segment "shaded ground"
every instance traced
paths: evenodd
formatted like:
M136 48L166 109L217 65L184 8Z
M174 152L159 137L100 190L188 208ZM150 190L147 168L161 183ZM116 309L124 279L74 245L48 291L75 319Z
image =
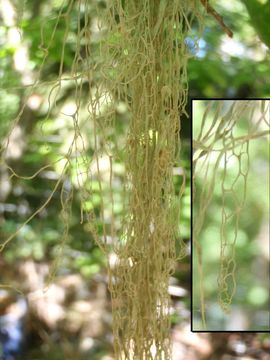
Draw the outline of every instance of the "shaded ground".
M43 293L41 289L45 286L45 279L50 267L45 263L35 263L31 259L17 264L16 279L13 269L8 266L1 266L1 276L5 273L10 282L21 286L21 290L25 292L25 297L8 288L1 290L0 303L0 315L2 350L3 351L8 337L17 350L17 355L13 358L4 357L4 359L55 360L70 359L113 360L111 325L110 298L107 288L107 279L106 272L96 274L90 281L86 282L80 274L65 274L54 278L48 290ZM176 284L175 279L169 290L173 296L174 313L180 314L182 320L173 321L172 335L173 345L173 360L183 360L218 359L226 360L241 359L245 360L260 359L265 360L270 359L270 334L242 333L190 333L189 312L183 299L189 295L189 291ZM24 345L17 335L18 331L24 339ZM2 321L8 318L9 322L9 327Z

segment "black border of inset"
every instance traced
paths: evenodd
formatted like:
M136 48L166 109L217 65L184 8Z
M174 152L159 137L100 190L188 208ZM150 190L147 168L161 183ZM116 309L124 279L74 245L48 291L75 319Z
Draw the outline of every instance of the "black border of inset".
M221 98L215 97L211 98L201 97L191 97L189 100L189 104L191 127L191 149L190 153L191 175L191 185L190 183L191 191L191 209L190 213L191 217L190 222L190 232L191 236L190 255L190 297L191 295L190 304L190 328L191 332L196 333L256 333L261 333L265 334L270 333L270 327L269 331L259 330L232 330L234 331L226 330L193 330L193 205L192 201L193 187L192 181L193 175L193 165L192 167L193 154L193 101L198 100L208 101L217 100L235 100L233 101L242 100L270 100L270 97L252 98L236 98L230 97L226 98L226 97ZM270 324L270 308L269 310L269 326ZM270 263L269 265L269 277L270 275ZM269 286L269 297L270 295L270 284Z

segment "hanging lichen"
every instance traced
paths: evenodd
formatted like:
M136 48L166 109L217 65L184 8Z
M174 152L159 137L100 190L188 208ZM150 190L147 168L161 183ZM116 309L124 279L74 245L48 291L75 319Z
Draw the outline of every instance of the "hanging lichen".
M179 164L180 147L179 138L180 123L179 119L184 110L187 98L186 68L188 56L184 38L195 15L194 4L184 4L184 2L148 1L130 1L123 4L116 1L107 9L110 36L117 35L120 40L116 46L105 40L101 50L105 57L103 74L107 80L106 87L114 96L115 100L120 99L127 104L130 116L130 122L125 149L127 155L125 160L127 173L128 207L126 222L121 239L113 248L119 260L110 273L110 288L112 295L115 350L117 359L170 359L169 327L170 323L170 302L167 288L170 274L173 274L175 261L180 254L176 254L175 243L179 236L179 201L175 196L172 173L173 167ZM113 77L108 73L113 67ZM186 253L182 246L181 254Z
M170 359L170 301L168 291L169 276L173 273L176 260L187 253L185 247L181 242L179 225L180 211L180 199L186 182L183 176L181 190L176 194L173 182L173 167L180 167L180 142L181 116L184 112L187 101L187 61L190 56L185 40L195 18L200 32L202 20L198 12L198 1L133 0L89 1L70 1L61 4L57 18L49 20L54 22L53 32L48 35L46 20L41 25L41 43L38 49L44 54L36 81L30 85L23 105L7 134L2 153L2 164L12 177L20 179L32 179L47 168L56 167L60 175L49 197L0 247L1 252L19 232L29 222L47 206L56 192L60 192L61 210L60 217L64 225L64 231L48 282L48 287L58 267L68 236L72 201L75 189L79 192L81 200L81 223L87 223L87 227L108 260L109 286L112 298L114 347L116 359ZM59 50L61 54L58 79L47 84L51 86L48 96L48 109L45 122L59 112L62 89L66 86L74 86L74 110L60 113L72 123L72 138L66 139L57 163L46 165L33 175L25 176L18 174L7 164L6 157L10 137L17 126L31 96L42 82L40 78L50 54L50 49L60 26L63 34L63 46ZM70 27L76 24L77 29L75 56L69 74L64 73L64 62ZM91 205L93 195L92 180L94 176L98 182L98 193L100 197L100 216L103 232L102 237L97 233L97 217ZM116 215L114 185L117 181L121 183L124 218L120 222ZM126 138L124 143L118 142L117 133L119 114L124 110L127 123L124 127ZM87 154L89 143L94 147L94 154L90 160ZM124 174L119 168L120 161L125 163ZM89 126L89 133L85 132L84 126ZM176 252L176 241L181 249ZM112 254L116 260L112 263ZM90 132L93 137L86 137ZM45 131L41 126L41 134Z
M193 218L193 232L194 256L197 263L198 277L195 277L200 299L200 310L203 329L207 329L203 255L203 245L201 241L201 236L207 212L210 208L215 189L218 189L221 195L220 234L220 259L217 280L217 299L224 312L228 314L236 289L236 270L235 249L241 212L245 205L249 167L249 142L269 134L269 101L263 100L232 100L209 100L201 120L200 129L193 142L193 202L195 211ZM195 182L199 180L203 183L199 193ZM232 164L236 163L236 171L232 171ZM239 134L240 128L245 129ZM233 234L229 231L233 227Z

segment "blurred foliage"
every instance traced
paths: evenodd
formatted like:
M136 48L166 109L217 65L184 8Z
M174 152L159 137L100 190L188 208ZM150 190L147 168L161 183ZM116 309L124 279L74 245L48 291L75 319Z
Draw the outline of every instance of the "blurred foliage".
M214 19L208 15L204 32L202 37L199 41L199 48L197 53L197 57L189 62L189 88L191 97L216 97L220 98L225 97L239 98L270 97L270 78L268 67L270 56L268 48L260 41L255 28L251 24L249 16L244 5L240 1L228 2L217 1L210 2L223 17L225 22L232 30L234 34L232 39L227 37ZM264 6L268 10L260 13L263 23L267 23L269 17L267 13L270 7L269 0ZM265 27L263 32L265 37L269 38L267 34L269 27ZM248 0L247 3L252 3Z
M270 33L269 24L267 20L270 16L270 4L269 0L242 0L242 2L246 5L248 12L250 16L251 22L263 42L270 48Z

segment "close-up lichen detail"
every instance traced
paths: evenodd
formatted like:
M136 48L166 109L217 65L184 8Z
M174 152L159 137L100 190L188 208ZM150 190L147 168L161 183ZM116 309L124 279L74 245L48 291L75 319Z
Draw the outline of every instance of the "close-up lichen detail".
M204 251L204 245L202 241L202 232L204 228L206 215L210 210L214 195L220 198L220 208L218 208L219 220L219 233L215 241L219 243L219 269L216 269L216 287L217 301L225 314L229 314L237 287L237 265L235 251L238 236L239 222L242 212L245 207L245 202L248 189L248 179L250 164L250 143L261 139L266 140L269 135L269 100L205 100L205 108L201 116L196 118L196 109L193 107L193 121L197 120L199 123L193 141L193 240L194 250L193 259L197 267L197 274L193 274L194 278L193 286L198 288L202 329L207 329L207 318L204 275L204 260L206 255Z

